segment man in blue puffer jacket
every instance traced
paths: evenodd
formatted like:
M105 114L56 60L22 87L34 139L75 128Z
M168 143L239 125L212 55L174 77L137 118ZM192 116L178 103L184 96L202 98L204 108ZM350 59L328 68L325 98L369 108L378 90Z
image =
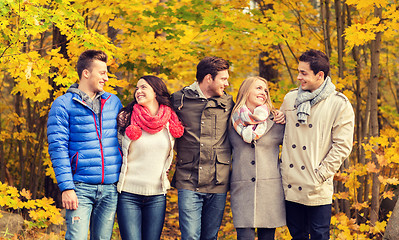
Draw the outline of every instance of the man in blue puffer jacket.
M73 84L64 95L57 98L53 103L48 117L47 132L49 147L49 151L59 188L62 193L62 203L66 210L66 216L67 230L65 239L87 239L90 222L90 239L111 239L117 202L117 193L116 186L119 176L122 159L117 136L117 115L122 106L118 97L112 94L103 91L103 87L108 80L107 72L107 56L104 52L95 50L87 50L80 55L77 64L77 70L80 80L79 84Z

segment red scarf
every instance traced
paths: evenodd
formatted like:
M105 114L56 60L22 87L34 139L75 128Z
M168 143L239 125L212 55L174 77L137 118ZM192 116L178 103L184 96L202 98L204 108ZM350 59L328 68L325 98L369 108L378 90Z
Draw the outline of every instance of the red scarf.
M159 108L158 112L156 116L151 116L148 109L138 104L134 104L131 119L131 124L126 129L126 135L132 140L136 140L140 138L143 130L151 134L154 134L160 131L169 123L169 131L173 137L178 138L182 136L184 132L184 128L177 116L175 112L169 107L161 104Z

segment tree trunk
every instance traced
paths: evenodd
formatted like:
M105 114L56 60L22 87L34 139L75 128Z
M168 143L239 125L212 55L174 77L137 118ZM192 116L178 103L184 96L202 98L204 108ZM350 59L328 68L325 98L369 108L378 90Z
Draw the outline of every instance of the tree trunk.
M35 102L33 110L34 115L33 120L35 127L32 131L35 131L36 137L36 143L34 147L32 156L32 160L34 164L31 165L31 171L30 182L32 197L34 199L38 198L43 189L43 186L39 184L42 182L45 176L43 173L43 150L45 141L47 141L46 132L46 128L47 116L40 116L39 110L48 104L46 102L42 103ZM44 44L46 38L46 34L42 32L40 40L40 46L38 52L41 57L45 57Z
M57 207L62 207L62 204L61 193L59 189L57 184L53 182L53 181L50 177L46 176L44 180L44 184L45 196L53 198L55 202ZM57 48L61 46L60 51L61 54L67 59L68 59L67 48L67 39L65 35L61 34L60 30L55 26L53 26L53 49ZM56 85L56 83L52 80L57 76L54 76L54 78L49 78L49 84L54 88L51 92L50 90L49 106L54 100L54 92L60 89L60 86ZM50 71L57 73L59 69L53 69Z
M343 31L345 24L345 11L343 11L343 3L339 0L334 0L336 18L337 32L337 40L338 50L337 48L338 56L338 62L339 66L338 71L338 77L342 80L344 77L345 66L343 61L344 51L344 42ZM345 199L341 199L343 200L339 200L339 205L341 210L350 218L350 213L349 200ZM337 182L337 192L346 192L349 190L344 186L343 182ZM349 166L349 161L345 160L340 169L341 172L345 172L345 171Z
M330 31L330 21L331 17L330 6L330 0L322 0L320 1L321 7L320 6L321 14L321 19L323 30L325 50L326 55L327 55L330 59L332 50L331 43L330 38L331 40Z
M370 138L370 131L371 127L370 126L370 120L371 112L370 108L371 98L370 94L368 94L367 98L365 116L362 122L363 141ZM369 202L370 184L368 184L369 176L370 175L365 175L363 201L365 202ZM368 66L368 62L369 56L366 52L367 47L364 44L362 47L363 52L364 66ZM363 148L362 148L361 152L362 154L360 159L360 161L361 159L363 164L367 164L368 160L365 156L366 154ZM369 211L368 207L365 211ZM366 216L368 216L368 213L365 213Z
M371 41L371 48L370 46L371 58L370 83L369 83L370 107L370 128L371 136L375 137L379 137L378 114L378 90L379 68L380 53L382 32L377 32L375 40ZM370 215L370 222L372 226L378 221L379 211L380 185L379 177L379 173L372 173L372 193ZM382 15L382 8L375 7L374 16L381 19ZM376 154L375 152L372 152L372 160L379 170L379 165ZM377 150L379 146L375 146L375 150Z
M343 31L344 25L344 11L342 11L342 4L341 0L335 0L336 19L337 29L337 33L338 53L338 57L339 71L338 75L341 80L344 76L344 63L343 61L344 45Z
M276 68L275 59L271 58L269 53L267 52L263 52L259 54L259 62L258 60L259 66L259 76L265 79L274 83L278 82L278 71Z
M283 50L281 46L281 44L279 44L278 47L280 52L282 56L288 72L291 80L292 84L295 85L295 81L291 72L291 70L288 63Z
M356 105L355 109L356 117L355 119L356 123L355 135L356 143L355 150L357 154L358 161L357 162L364 165L365 164L364 151L362 146L364 135L361 126L366 127L362 123L362 114L361 109L362 103L361 92L361 75L362 63L360 59L360 52L358 46L354 46L352 50L352 57L356 63L355 70L356 80L355 87L354 91L356 96ZM364 186L361 184L365 183L365 176L358 176L357 178L360 185L356 190L357 192L355 201L361 203L363 202L364 190ZM348 26L351 26L352 22L351 15L351 7L347 5L347 18ZM359 218L360 216L357 209L355 215L357 219L357 223L359 224L361 219Z
M107 23L107 29L108 27L107 34L110 39L112 43L115 43L116 37L118 33L119 30L109 25L109 20Z
M18 156L20 167L20 183L19 188L22 189L25 187L25 159L23 151L23 144L22 140L17 140L18 152ZM22 107L22 97L20 93L16 93L15 98L15 106L14 104L16 114L20 117L22 116L21 105ZM16 127L17 132L20 133L22 132L22 129L20 124L17 124Z
M355 136L357 144L356 145L356 150L358 159L357 163L364 165L365 163L365 155L364 150L362 146L364 135L361 127L368 127L362 124L362 115L361 108L362 104L361 93L361 65L359 49L356 45L352 50L352 56L356 64L355 68L356 82L355 95L356 93L356 110L355 108L356 116L356 129ZM365 200L363 198L364 194L364 184L368 184L365 181L365 176L358 176L358 181L360 185L357 191L356 201L361 203ZM356 212L357 223L359 224L361 220L357 209ZM367 118L369 112L365 111L368 112L364 118Z
M278 82L278 71L276 67L276 59L272 57L271 57L269 52L263 52L259 54L258 67L259 65L259 76L265 78L265 79L274 83ZM260 10L265 18L266 16L265 12L268 10L273 9L273 4L267 3L264 2L266 1L259 0L255 0L256 3L258 3ZM278 46L274 46L275 51L279 51Z
M6 163L4 157L4 142L2 141L0 141L0 181L3 183L5 183L6 178L5 177L5 173ZM2 120L1 115L2 117L2 113L0 111L0 134L2 131L2 123L1 125Z

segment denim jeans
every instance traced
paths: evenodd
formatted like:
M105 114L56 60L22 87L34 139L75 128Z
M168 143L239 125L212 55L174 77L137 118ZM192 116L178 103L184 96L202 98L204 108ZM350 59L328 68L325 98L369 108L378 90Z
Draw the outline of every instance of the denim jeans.
M179 220L181 234L181 240L191 240L198 239L205 240L217 239L218 231L222 221L226 199L226 193L203 193L191 191L192 190L178 189L178 196Z
M116 185L112 184L104 185L94 185L83 183L75 183L75 191L78 198L78 208L75 210L66 210L65 219L66 217L67 231L64 239L79 240L83 240L87 239L89 227L90 226L90 240L111 239L113 228L117 203L118 194L117 192Z
M289 201L285 201L286 208L286 212L287 226L291 235L293 240L306 240L310 239L315 240L328 240L329 236L331 216L331 204L316 206L308 206L301 204Z
M117 212L117 216L121 237L124 240L159 240L160 238L164 223L166 206L166 197L164 194L160 195L146 196L134 194L126 192L123 192L119 195Z
M255 238L255 228L236 228L237 234L237 240L254 240ZM275 228L257 228L257 230L258 240L274 240L275 238Z

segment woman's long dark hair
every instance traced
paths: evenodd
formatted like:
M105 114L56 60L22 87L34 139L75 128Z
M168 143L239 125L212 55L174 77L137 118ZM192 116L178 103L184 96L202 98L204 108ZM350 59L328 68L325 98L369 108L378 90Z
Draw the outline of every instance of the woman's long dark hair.
M139 79L143 79L151 86L155 93L157 102L161 105L161 104L165 105L169 107L173 107L171 105L170 95L166 86L164 82L161 78L151 75L145 75L147 76L143 76ZM117 121L118 129L119 133L124 134L126 129L130 124L131 120L131 115L133 110L133 106L138 103L137 102L135 98L136 89L133 94L134 98L132 102L131 102L125 107L120 110L118 114Z

